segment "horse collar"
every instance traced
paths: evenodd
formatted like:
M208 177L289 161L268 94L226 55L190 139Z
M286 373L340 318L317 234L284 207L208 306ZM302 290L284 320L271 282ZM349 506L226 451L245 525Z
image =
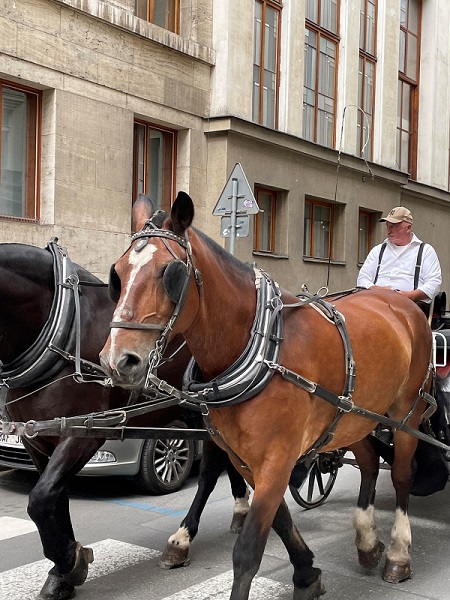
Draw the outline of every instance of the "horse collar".
M282 323L281 312L283 305L280 298L280 290L278 284L263 271L255 268L255 285L257 292L257 304L254 322L250 334L250 339L244 351L234 364L229 367L226 371L212 381L205 383L200 381L200 370L196 362L192 359L184 375L183 387L187 392L186 397L187 401L204 404L212 408L217 408L234 405L250 399L261 391L268 383L273 375L273 371L267 367L267 362L277 362L279 353L279 348L282 338Z
M71 350L75 341L75 331L74 322L75 307L74 296L70 282L72 277L78 278L75 267L69 258L65 250L57 244L57 238L52 238L46 247L53 257L53 267L55 282L55 293L48 318L35 342L21 355L9 363L2 366L0 373L0 385L12 388L22 387L49 378L59 371L66 363L66 359L54 351L54 347L60 347Z

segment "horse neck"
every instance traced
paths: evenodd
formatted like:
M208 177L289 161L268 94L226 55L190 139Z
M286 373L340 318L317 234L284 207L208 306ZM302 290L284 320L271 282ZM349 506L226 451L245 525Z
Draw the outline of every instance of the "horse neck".
M249 340L257 303L253 271L236 259L223 251L214 242L191 236L193 249L194 265L202 274L203 284L200 296L200 307L192 324L185 333L186 341L204 376L208 380L220 374L232 364L242 354Z
M0 246L0 359L5 363L9 362L26 350L34 341L45 323L51 307L54 291L52 259L48 252L29 246L17 244L5 244Z

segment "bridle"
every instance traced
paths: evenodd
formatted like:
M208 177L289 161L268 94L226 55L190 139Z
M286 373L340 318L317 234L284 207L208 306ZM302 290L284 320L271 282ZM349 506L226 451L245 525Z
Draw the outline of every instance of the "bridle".
M109 324L111 329L116 328L139 330L159 330L161 334L155 343L155 347L150 350L148 362L148 374L152 373L161 363L163 359L163 353L176 320L180 314L185 303L192 274L194 274L195 282L200 293L202 286L202 277L200 271L194 266L192 256L192 249L186 230L185 237L178 235L171 230L157 228L151 218L144 226L142 230L132 236L130 247L137 241L133 251L138 252L143 250L150 238L156 237L161 238L167 249L175 259L167 265L163 275L163 284L166 293L175 305L171 316L165 325L161 324L120 321L113 321ZM113 265L110 272L110 292L116 296L121 291L116 289L121 283ZM186 252L186 260L184 261L177 256L169 244L168 240L178 243ZM147 375L145 387L149 384Z

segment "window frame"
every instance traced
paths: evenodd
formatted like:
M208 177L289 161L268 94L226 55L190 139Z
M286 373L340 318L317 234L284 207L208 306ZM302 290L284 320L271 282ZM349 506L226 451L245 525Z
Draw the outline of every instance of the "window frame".
M176 182L177 146L177 131L136 118L133 124L133 168L132 191L132 205L137 200L139 193L149 195L149 185L150 179L148 170L149 160L149 139L150 131L156 131L160 132L164 135L171 136L171 157L165 157L165 164L163 176L163 188L161 208L169 212L175 198ZM139 138L136 132L139 127L144 127L145 134L144 143L144 158L143 165L144 175L142 192L139 188ZM169 197L167 201L165 194L168 192Z
M305 39L307 30L313 32L316 36L317 41L315 50L316 54L315 61L315 71L313 75L314 83L314 88L306 88L305 83L304 84L303 115L303 127L302 136L309 141L320 144L326 147L334 148L336 144L336 125L338 85L339 48L340 38L339 34L340 26L340 0L337 0L336 7L336 31L327 30L321 24L322 0L317 0L317 21L313 21L306 17L305 22ZM333 128L330 142L329 144L324 140L319 139L319 112L323 112L326 117L327 110L319 111L320 70L321 40L323 39L333 44L335 49L334 56L334 68L333 105ZM306 127L305 112L307 105L305 99L306 95L305 90L307 89L312 91L314 98L314 103L312 106L314 113L312 131L312 136L307 135ZM307 50L308 44L305 43L305 71L308 65L307 54Z
M41 143L42 121L42 91L31 87L6 80L0 78L0 177L1 175L2 163L1 159L2 149L2 143L3 95L3 88L19 91L25 94L27 98L26 149L26 158L24 166L25 172L25 198L23 204L25 214L22 216L6 215L0 214L0 220L8 220L34 222L39 222L40 218L40 187L41 165Z
M264 95L265 53L266 48L265 39L266 28L265 26L266 8L270 7L278 12L278 31L276 49L275 95L273 121L273 128L278 130L279 124L279 92L281 75L280 70L281 36L282 4L282 0L255 0L255 4L261 4L261 40L259 50L260 63L258 66L255 61L256 37L256 10L254 18L254 34L255 38L254 42L253 65L252 90L252 121L268 127L272 127L264 118L265 108ZM258 86L258 115L254 115L255 91ZM258 82L254 76L256 67L259 73Z
M410 13L410 5L414 0L405 0L407 7L406 25L400 24L399 57L398 82L397 129L396 152L396 159L398 167L401 170L404 163L402 149L402 138L405 133L408 139L408 171L409 177L414 181L417 177L418 130L419 96L420 70L420 56L422 13L422 0L417 0L417 33L409 29ZM408 54L410 35L417 39L416 67L415 78L407 75L408 69ZM403 128L403 117L404 111L403 92L408 87L410 96L408 105L409 129ZM404 56L402 57L401 49L402 33L404 36ZM403 70L401 70L401 62L403 58Z
M360 208L358 215L358 251L357 264L362 265L371 249L373 244L372 241L372 237L376 215L375 213L364 208ZM368 221L367 234L367 240L365 250L365 255L363 258L361 255L361 217L363 216L367 217Z
M167 11L167 5L173 4L173 16L169 27L164 27L154 22L154 13L156 0L135 0L135 15L140 18L174 33L179 34L180 32L180 0L166 0L166 9Z
M376 90L377 38L378 0L361 0L360 19L364 26L360 36L359 59L363 69L359 69L358 78L358 98L359 108L364 112L358 111L357 120L357 155L365 158L369 160L373 160L373 144ZM366 100L366 88L365 84L368 62L372 65L373 72L372 83L372 96L370 100L371 111L368 116L370 116L369 125L369 139L370 143L368 144L369 152L363 152L364 144L364 131L365 117L367 114L365 110ZM367 8L370 3L374 6L373 51L368 46L368 27Z
M262 193L270 195L270 216L271 220L270 225L270 240L269 249L261 248L259 246L259 236L265 212L260 212L254 215L254 226L253 247L253 251L266 254L276 254L276 227L277 215L278 191L260 186L255 186L255 195L258 206L261 206L260 197Z
M333 250L333 241L335 221L335 203L317 199L312 197L306 197L304 205L305 205L304 218L303 223L305 232L306 205L310 205L311 209L311 215L309 227L309 255L306 251L306 237L304 237L303 244L303 258L308 260L325 261L334 261ZM328 239L329 251L328 256L315 256L314 254L315 238L314 229L315 218L314 220L315 207L319 206L325 207L330 210L329 232Z

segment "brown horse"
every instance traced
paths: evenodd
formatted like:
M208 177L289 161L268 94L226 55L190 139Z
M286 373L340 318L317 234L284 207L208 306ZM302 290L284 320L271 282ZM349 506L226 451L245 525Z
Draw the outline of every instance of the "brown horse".
M75 364L49 348L49 344L74 352L76 332L72 326L76 318L73 312L74 294L61 279L55 287L55 272L65 271L64 277L77 277L81 292L79 297L80 335L79 344L83 361L83 377L89 379L88 360L94 367L109 330L109 325L115 306L102 282L84 269L68 261L61 267L63 251L55 244L49 244L49 250L23 244L0 244L0 418L18 422L51 420L55 418L95 413L126 406L131 393L119 388L105 387L95 383L77 383L74 378ZM38 597L45 600L61 600L74 596L75 588L85 582L89 563L93 558L92 551L76 541L69 511L68 482L89 460L105 440L97 438L62 437L38 437L31 438L23 437L23 442L41 476L29 497L28 513L38 528L45 556L55 563ZM186 563L189 544L197 532L201 513L222 469L228 471L236 504L237 517L241 522L246 510L247 488L241 477L235 472L225 453L210 442L204 442L204 462L201 466L197 496L177 536L172 536L166 552L163 567ZM134 421L133 425L159 427L181 417L181 408L176 406L151 413ZM190 355L186 350L177 354L172 361L163 366L164 376L173 385L179 386ZM240 524L234 521L233 528L239 528Z
M356 543L361 564L372 569L380 560L384 549L376 534L373 505L379 458L367 437L377 420L382 422L387 414L397 425L394 432L395 456L391 472L396 494L396 511L384 574L386 581L398 582L410 577L410 526L407 511L417 440L404 431L405 425L417 428L427 405L432 339L427 319L414 303L397 293L382 289L354 292L327 305L314 296L300 299L279 288L266 274L243 264L202 233L190 227L195 213L191 197L180 191L169 216L158 231L149 226L142 214L141 231L134 236L130 247L116 263L110 279L119 297L107 343L100 354L102 364L116 384L132 389L156 381L151 371L158 365L161 350L172 335L182 333L197 363L186 379L186 398L199 403L216 434L215 438L254 489L253 502L233 551L234 580L230 600L248 600L252 580L259 568L271 525L281 537L294 567L294 600L314 600L324 593L320 569L313 567L313 556L294 525L283 497L294 465L301 455L352 446L361 468L362 480L355 519Z

